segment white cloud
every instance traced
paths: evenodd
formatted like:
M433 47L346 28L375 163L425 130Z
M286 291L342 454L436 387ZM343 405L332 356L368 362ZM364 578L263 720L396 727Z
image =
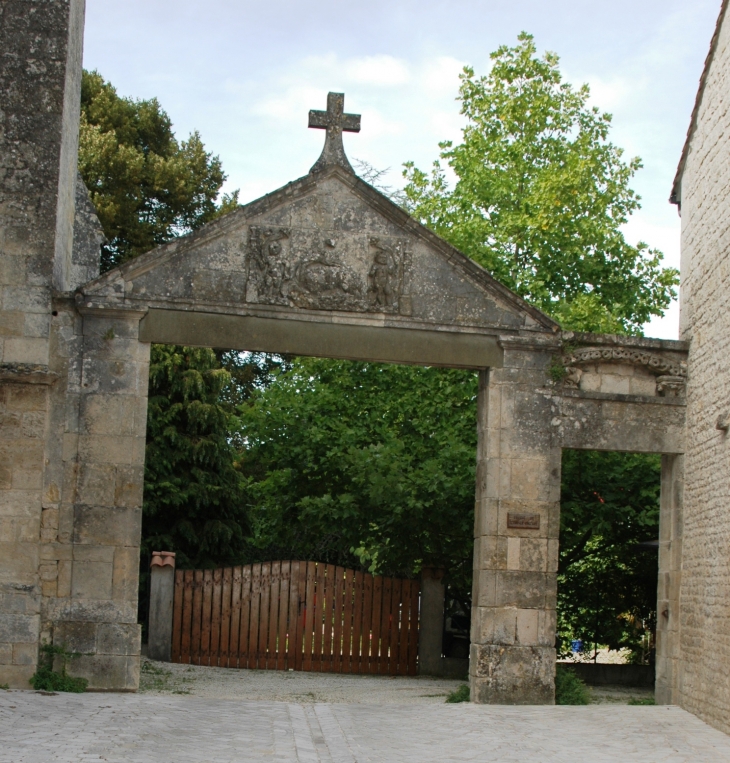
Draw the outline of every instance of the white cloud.
M630 244L635 245L640 241L647 243L652 248L656 248L664 253L664 265L678 268L680 257L680 222L678 217L675 224L657 224L640 212L632 217L622 228L625 238Z
M643 83L623 77L617 77L607 80L596 77L588 77L588 84L591 92L590 103L596 106L602 111L612 112L616 109L627 105L628 101L636 97L636 89L643 89Z
M425 90L433 95L457 97L459 84L459 75L462 71L465 63L449 56L441 56L427 62L421 67L420 78L420 84Z
M367 129L367 136L368 140L380 138L387 135L397 136L402 135L407 131L407 126L401 121L386 118L380 111L373 109L364 109L362 112L362 120L363 129Z
M326 109L326 91L315 87L299 85L294 87L290 87L278 97L265 99L255 104L252 109L253 113L260 116L273 118L279 121L301 122L312 108Z
M453 57L445 56L408 60L385 55L345 58L329 53L305 57L282 68L254 85L261 96L249 109L248 114L261 118L267 123L271 143L275 134L288 133L291 137L282 141L288 144L309 145L312 137L293 128L305 124L309 109L325 109L327 91L346 92L346 111L362 114L362 131L357 138L348 138L347 150L356 156L365 157L376 166L400 168L402 162L411 159L427 166L438 154L438 141L446 139L459 140L463 122L456 99L463 63ZM235 83L226 86L233 92L252 87L250 81L239 85ZM280 153L282 161L287 156Z
M358 84L372 85L382 87L398 86L408 83L411 78L408 66L406 62L388 55L378 55L352 59L346 62L344 69L346 78L351 82Z
M679 319L680 315L679 302L675 300L670 306L663 317L656 317L643 326L644 335L651 338L670 339L679 339Z
M647 243L650 247L658 249L664 253L664 266L679 268L680 254L680 223L678 217L674 224L659 224L653 221L646 215L640 212L633 216L622 229L628 242L634 245L640 241ZM679 302L674 300L663 317L656 317L644 326L645 336L666 339L677 339L679 335Z

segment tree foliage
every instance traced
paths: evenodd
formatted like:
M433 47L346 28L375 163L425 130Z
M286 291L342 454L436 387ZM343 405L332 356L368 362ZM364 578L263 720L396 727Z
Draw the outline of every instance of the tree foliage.
M237 206L237 191L223 197L219 205L215 203L226 177L219 158L206 151L199 134L194 131L186 141L178 142L173 132L171 120L156 99L136 100L120 97L113 86L97 72L84 71L82 79L79 151L79 170L86 184L108 241L102 250L102 271L110 269L179 235L189 232Z
M466 602L469 594L472 549L476 432L475 424L476 374L465 371L298 358L241 413L242 467L251 478L251 519L256 546L280 549L281 554L363 566L381 574L417 575L423 565L444 566Z
M561 650L566 651L572 638L613 649L628 648L638 655L643 632L655 627L657 594L657 549L642 547L639 543L657 540L659 519L660 456L653 455L580 451L565 451L563 455L561 512L560 558L558 576L558 631Z
M445 142L430 174L409 163L404 166L406 204L412 214L490 271L497 279L558 320L567 329L613 333L641 333L641 326L654 315L661 315L676 295L677 270L662 267L662 254L643 243L631 246L621 230L641 201L629 184L642 163L637 157L626 161L622 150L609 141L611 116L588 104L589 87L575 88L562 80L558 57L550 52L539 58L532 36L522 32L515 47L502 46L492 54L492 68L487 76L477 76L471 67L463 69L459 98L466 123L460 144ZM637 645L641 622L651 625L656 605L657 556L636 553L637 543L658 537L658 462L654 456L614 453L568 453L564 454L560 551L559 622L563 645L572 636L614 647ZM447 170L455 179L450 186Z
M154 548L176 550L178 565L185 567L207 567L236 562L240 558L248 528L245 481L237 467L235 450L229 440L229 433L237 425L229 407L221 398L231 379L230 373L222 368L213 350L153 344L150 368L144 506L143 552L148 553Z
M677 271L662 267L662 254L643 243L633 246L626 242L621 227L639 206L640 198L628 184L641 165L640 158L624 160L623 151L608 140L612 116L588 105L589 91L587 84L577 89L562 80L558 57L550 52L538 58L532 36L522 32L515 47L502 46L492 54L492 68L487 76L477 76L472 68L464 67L460 89L461 112L467 119L461 143L441 142L441 154L429 174L407 163L405 192L412 214L491 272L496 278L572 330L638 333L652 315L661 315L675 295ZM444 161L457 180L450 188Z
M175 549L179 566L208 566L239 558L247 529L244 477L236 470L236 453L228 440L236 405L244 399L263 372L260 363L241 360L231 354L203 349L153 345L151 352L142 548L142 578L146 573L146 555L154 548ZM170 119L157 100L124 99L98 72L82 72L79 169L88 188L108 241L102 252L102 270L107 270L200 226L237 207L237 191L216 202L225 177L219 158L206 151L197 131L181 143L176 139Z

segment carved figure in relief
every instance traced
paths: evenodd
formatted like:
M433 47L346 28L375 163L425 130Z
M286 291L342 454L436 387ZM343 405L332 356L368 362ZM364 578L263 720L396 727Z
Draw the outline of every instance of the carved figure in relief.
M383 311L388 312L398 310L399 302L403 289L403 273L405 265L405 256L404 242L399 240L389 244L376 237L372 237L369 242L370 246L375 250L373 262L368 274L369 287L368 294L371 311Z
M258 299L277 304L287 304L287 284L291 277L291 266L285 252L284 244L290 237L291 231L287 228L268 228L252 227L250 232L251 252L257 273L255 280Z
M337 241L333 238L325 238L315 243L315 256L309 259L302 259L297 266L294 276L294 282L289 291L289 297L296 306L313 309L363 310L362 283L357 274L343 262L343 254L337 250Z
M392 308L396 306L399 293L399 264L393 252L393 248L383 244L376 238L370 238L370 244L375 250L374 261L368 274L369 284L368 294L372 308Z
M251 226L249 237L249 277L245 298L252 302L310 309L367 312L399 312L410 261L406 242L400 239L372 237L368 239L368 250L363 253L361 243L337 238L328 233L271 226ZM363 254L368 254L368 260L363 260Z

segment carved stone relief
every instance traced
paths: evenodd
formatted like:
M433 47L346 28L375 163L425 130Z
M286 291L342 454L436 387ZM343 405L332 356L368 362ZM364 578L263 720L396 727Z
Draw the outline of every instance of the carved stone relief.
M570 389L580 389L586 391L598 391L622 394L657 395L665 397L684 397L687 371L685 362L675 363L658 354L634 348L610 347L582 347L565 354L561 359L566 371L563 381L563 386ZM620 374L617 376L604 367L613 365L620 366L635 366L637 376Z
M686 363L676 364L657 354L632 348L612 347L585 347L576 349L563 357L563 363L566 367L600 363L619 363L644 367L654 374L681 377L686 377Z
M248 246L248 278L245 298L249 302L278 305L308 309L410 314L410 277L411 257L406 240L389 237L342 237L332 232L251 225Z
M265 228L252 226L249 235L249 270L247 286L247 301L261 302L287 305L288 285L291 279L291 268L289 252L291 232L290 228Z
M686 377L673 375L662 375L657 377L657 392L660 396L667 397L684 397L686 388Z
M368 294L370 309L379 312L403 312L410 313L410 295L405 293L408 285L407 280L410 274L410 254L406 241L399 239L390 239L383 237L370 237L369 242L369 249L373 260L368 275ZM408 303L405 310L400 310L402 301Z

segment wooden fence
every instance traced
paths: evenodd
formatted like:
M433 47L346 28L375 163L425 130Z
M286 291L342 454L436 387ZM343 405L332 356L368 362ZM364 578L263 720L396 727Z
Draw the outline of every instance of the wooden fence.
M178 570L175 574L172 655L173 662L227 667L400 675L415 675L417 667L418 635L419 581L376 576L321 563L297 561L279 561L238 567L212 570Z

